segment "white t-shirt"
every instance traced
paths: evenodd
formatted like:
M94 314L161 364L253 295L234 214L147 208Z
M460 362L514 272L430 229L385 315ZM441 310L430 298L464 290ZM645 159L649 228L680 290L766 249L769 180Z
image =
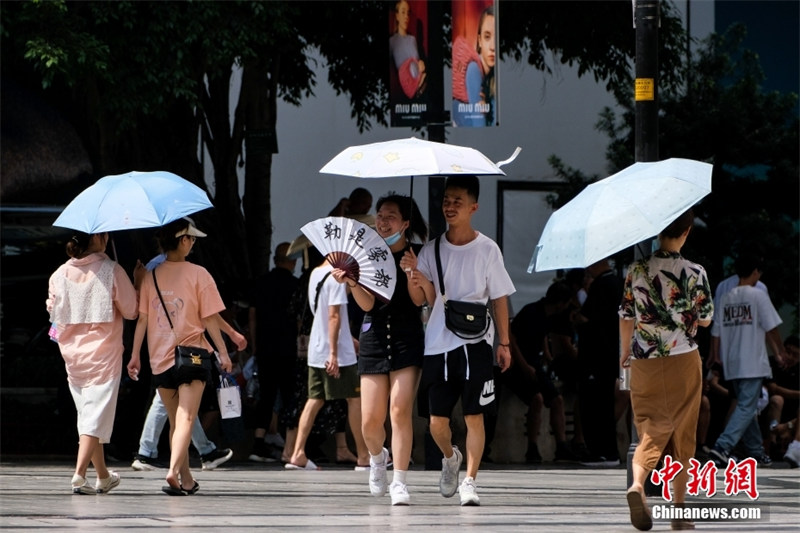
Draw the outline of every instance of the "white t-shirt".
M718 284L714 296L714 301L716 302L720 301L725 294L739 285L739 276L735 274L725 279ZM757 281L756 288L765 292L765 293L769 293L766 285L760 281Z
M515 288L505 268L502 255L496 243L479 232L477 238L467 244L458 246L449 243L444 235L441 236L440 252L446 297L451 300L479 303L486 303L491 300L515 293ZM477 343L485 339L492 346L494 337L494 327L490 327L484 337L468 340L459 338L445 326L444 308L440 290L435 257L435 240L431 240L423 247L418 256L418 270L428 279L433 281L437 293L426 329L425 338L425 355L433 355L450 351L465 344Z
M723 295L718 305L719 310L715 317L711 332L712 336L720 337L720 354L725 380L748 378L771 377L771 372L765 341L765 333L773 329L783 322L771 302L766 292L750 286L738 286Z
M317 285L332 268L326 261L322 266L318 267L311 273L308 289L308 302L314 317L312 328L310 334L308 354L308 367L324 368L330 354L328 310L329 306L339 306L340 314L340 321L338 341L338 363L340 367L353 365L357 362L355 350L349 327L349 319L347 309L347 295L345 285L328 276L319 292L317 309L314 309Z

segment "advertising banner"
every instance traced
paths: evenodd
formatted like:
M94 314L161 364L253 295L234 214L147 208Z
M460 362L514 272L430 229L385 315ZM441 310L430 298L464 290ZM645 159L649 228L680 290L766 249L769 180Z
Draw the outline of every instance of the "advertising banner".
M498 124L499 118L497 111L498 93L497 62L499 55L496 50L498 22L497 3L493 0L452 0L452 108L451 113L454 127L479 127L494 126Z
M428 11L428 0L400 0L394 4L389 16L390 86L390 123L392 127L424 126L428 104L426 62L429 44Z

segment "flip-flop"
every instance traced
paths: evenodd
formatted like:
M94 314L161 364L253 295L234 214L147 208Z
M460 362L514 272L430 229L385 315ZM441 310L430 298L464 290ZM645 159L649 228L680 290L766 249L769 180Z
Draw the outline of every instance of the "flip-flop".
M181 487L181 489L180 489L184 494L185 495L194 495L199 489L199 484L195 479L193 487L190 489L185 489Z
M185 491L181 488L177 488L170 485L164 485L161 490L166 494L172 496L184 496L186 495Z
M312 460L308 459L306 465L304 466L297 465L293 463L287 462L284 466L285 469L290 470L312 470L317 471L322 469L316 465Z
M631 524L637 529L641 531L647 531L651 529L653 525L652 517L647 506L643 500L643 495L639 492L630 488L625 495L629 506Z

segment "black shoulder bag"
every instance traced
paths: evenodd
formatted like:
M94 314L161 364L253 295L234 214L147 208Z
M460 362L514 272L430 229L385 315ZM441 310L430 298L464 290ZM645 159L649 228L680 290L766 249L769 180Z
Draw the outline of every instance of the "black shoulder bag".
M204 348L192 346L178 345L175 348L175 369L181 382L185 380L191 381L196 379L203 381L208 381L210 376L211 366L211 353ZM166 316L177 342L177 337L168 311L158 286L155 272L155 268L152 272L155 288L165 312Z
M435 257L442 300L444 305L445 326L457 336L466 340L471 340L483 337L489 329L491 319L486 304L450 300L446 298L440 255L440 235L435 242Z

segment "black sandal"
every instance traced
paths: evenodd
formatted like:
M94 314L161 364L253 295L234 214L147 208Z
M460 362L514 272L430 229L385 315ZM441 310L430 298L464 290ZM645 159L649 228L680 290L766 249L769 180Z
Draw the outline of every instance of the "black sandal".
M164 485L161 490L166 494L172 496L185 496L186 492L181 488L177 488L170 485Z
M195 479L193 487L190 489L185 489L181 487L180 491L185 495L194 495L199 489L199 484Z

